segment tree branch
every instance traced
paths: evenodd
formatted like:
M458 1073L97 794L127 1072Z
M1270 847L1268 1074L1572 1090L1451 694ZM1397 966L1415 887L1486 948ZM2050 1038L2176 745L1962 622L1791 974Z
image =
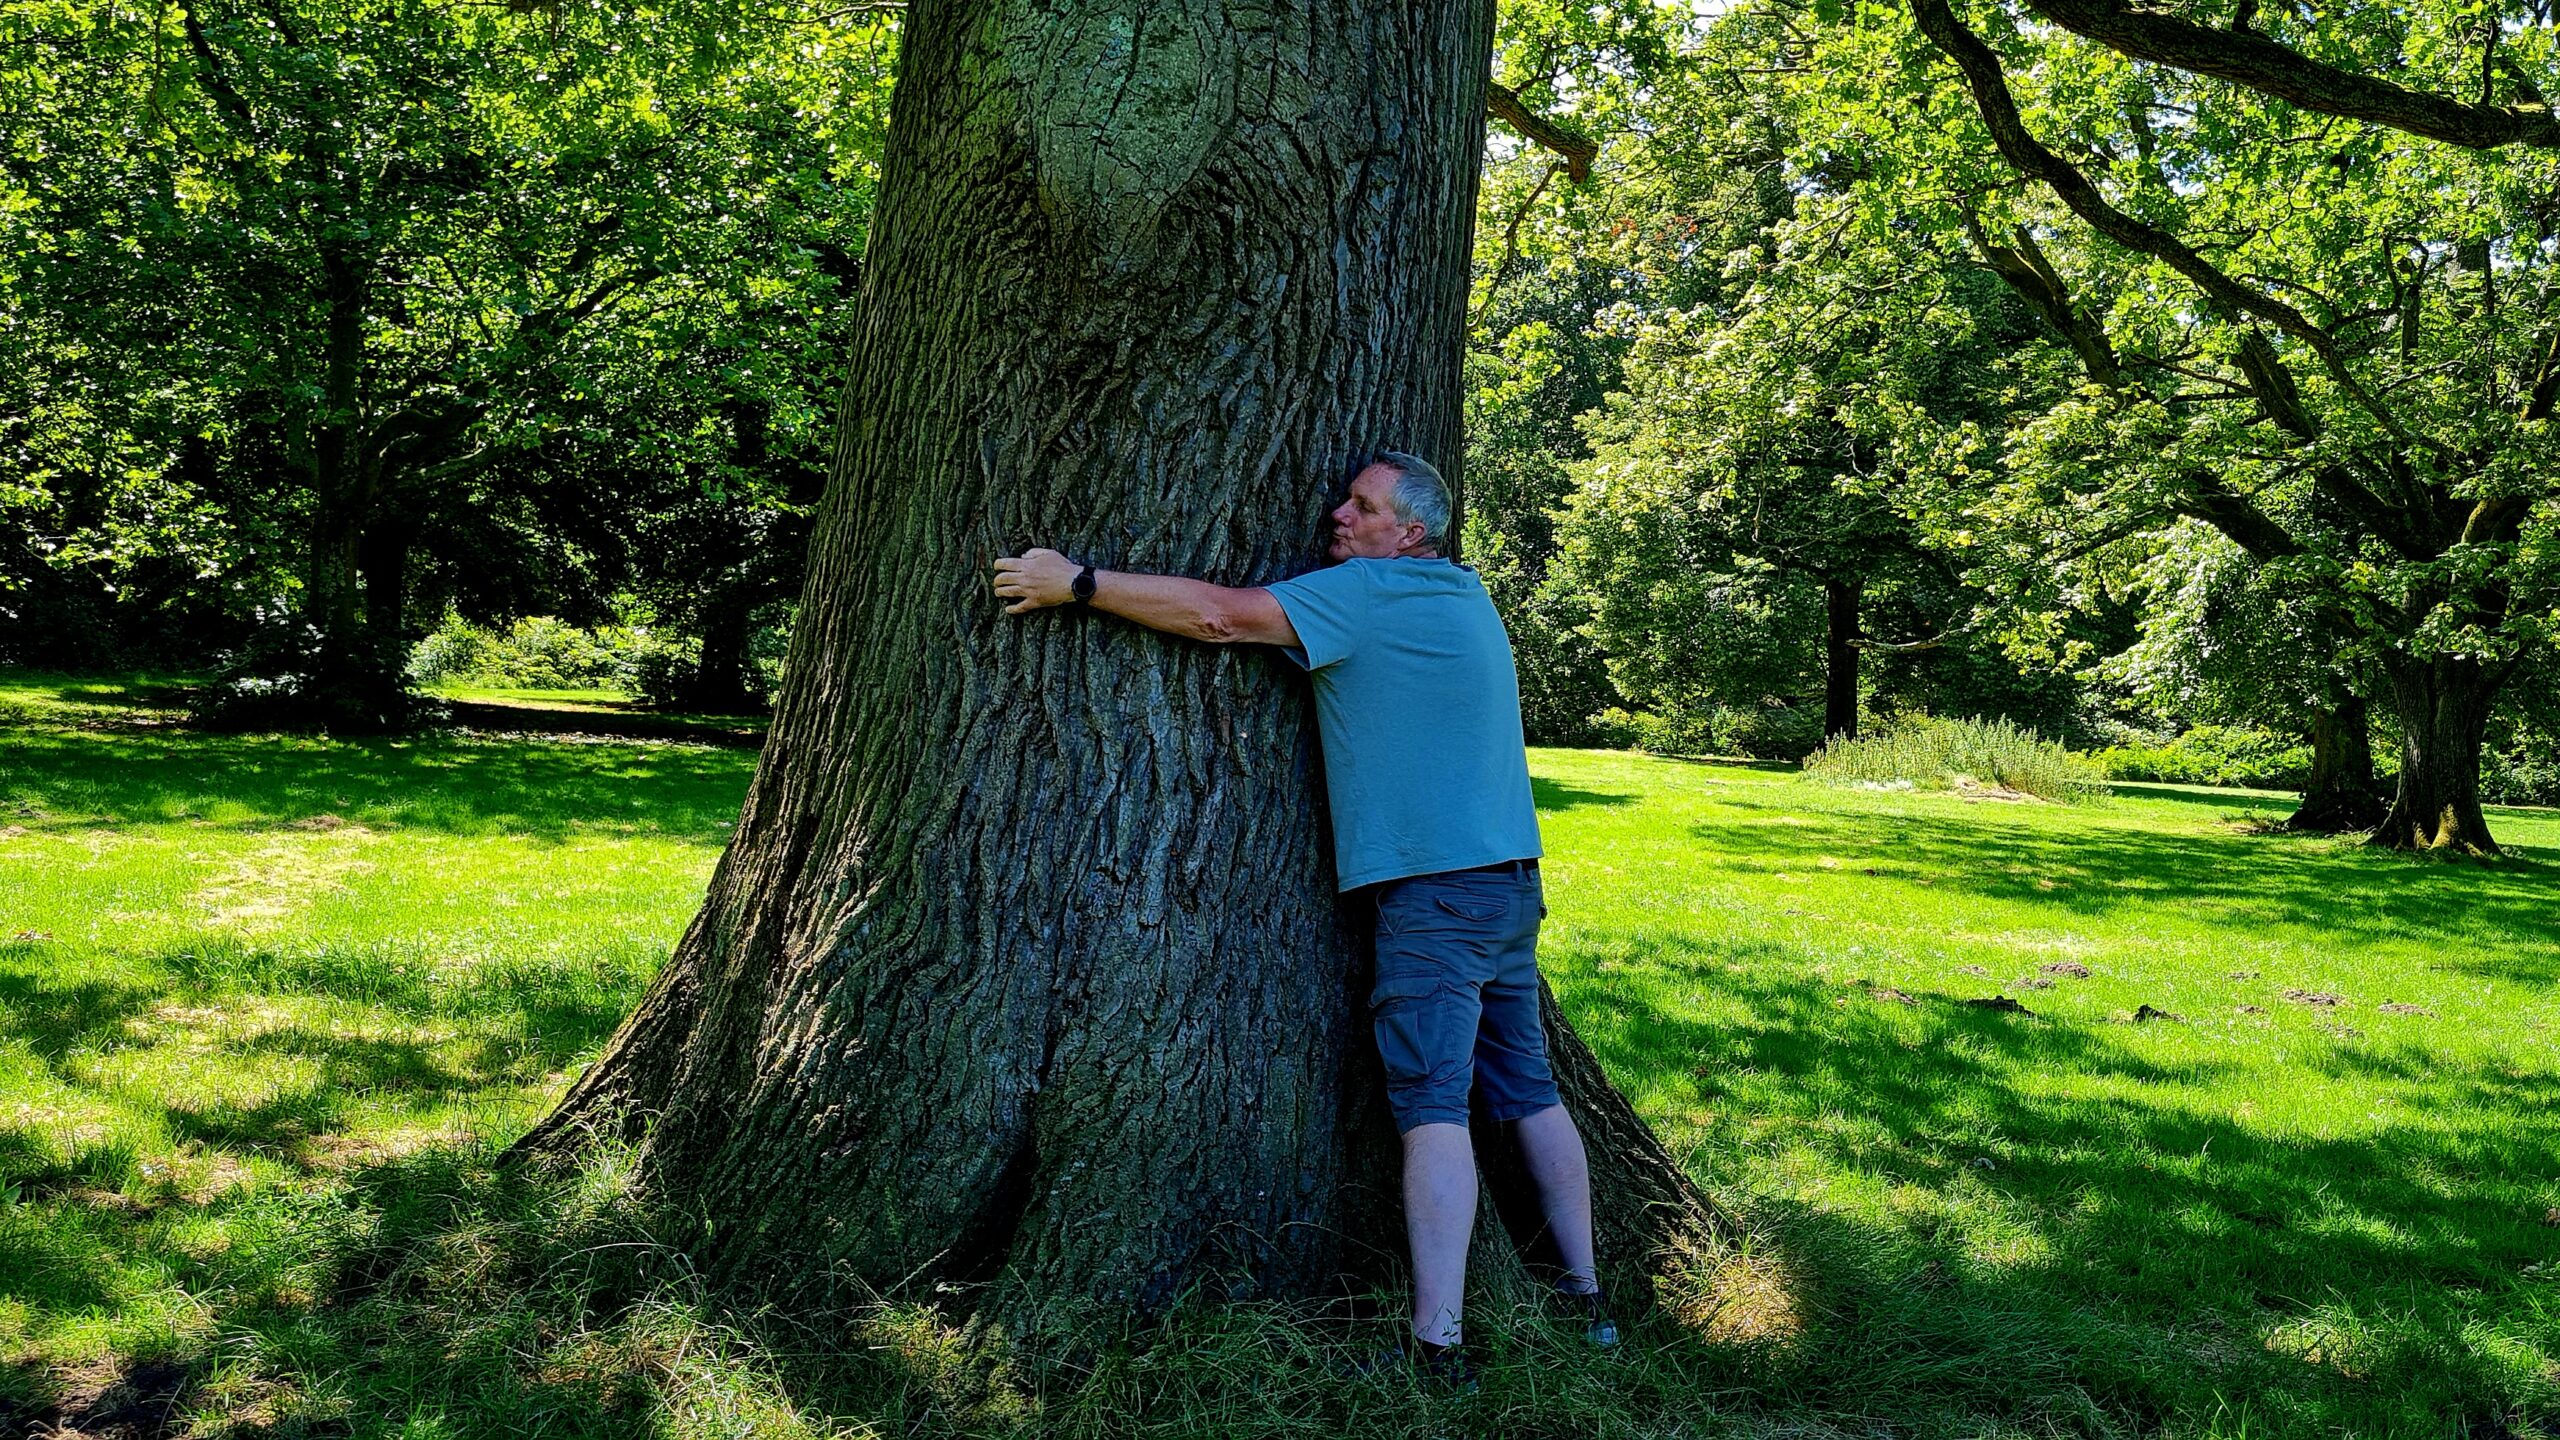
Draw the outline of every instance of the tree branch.
M1566 169L1566 162L1559 160L1550 164L1514 213L1506 229L1503 254L1488 281L1485 297L1469 318L1469 329L1477 328L1490 311L1499 289L1518 259L1520 229L1527 215L1559 170Z
M1488 83L1487 113L1505 122L1530 141L1559 155L1571 182L1578 184L1587 183L1599 149L1597 143L1536 114L1527 107L1516 91L1498 83Z
M2483 54L2483 104L2470 104L2316 61L2237 22L2229 29L2214 28L2159 10L2137 9L2121 0L2021 0L2027 9L2050 23L2133 58L2232 82L2311 111L2364 121L2470 149L2492 149L2515 143L2560 149L2560 119L2541 103L2502 108L2486 103L2489 55Z
M237 124L245 136L254 142L260 137L253 115L246 103L226 77L219 58L214 52L194 6L186 5L181 8L182 25L190 46L199 61L202 82L220 110Z
M2015 248L1992 243L1969 211L1964 218L1968 235L1996 273L2033 306L2072 345L2091 381L2112 394L2123 393L2122 372L2101 318L2074 304L2067 284L2024 226L2014 228ZM2167 503L2167 511L2207 523L2261 562L2296 553L2300 548L2292 536L2247 497L2232 491L2211 473L2195 467L2182 476L2192 493ZM2283 370L2269 349L2262 358ZM2266 342L2253 331L2247 336L2263 348Z
M1851 648L1871 653L1888 654L1918 653L1940 649L1952 641L1968 635L1973 627L1969 625L1959 627L1916 641L1895 643L1875 640L1863 637L1853 638L1848 642Z
M2119 388L2122 374L2102 322L2073 305L2067 286L2024 224L2013 227L2013 245L2001 245L1991 240L1969 209L1963 217L1967 235L1986 262L2064 338L2080 359L2091 381L2111 391Z
M2259 510L2249 499L2228 489L2219 481L2199 472L2184 477L2194 490L2192 497L2171 504L2171 511L2210 525L2255 559L2264 562L2296 554L2301 548L2289 533Z
M2444 449L2412 433L2350 370L2333 337L2292 307L2237 282L2176 236L2118 210L2079 170L2037 140L2024 125L1998 59L1989 46L1957 20L1945 0L1911 0L1918 28L1959 66L1997 150L2014 170L2049 187L2072 211L2101 234L2128 249L2162 261L2226 309L2259 318L2300 341L2318 357L2331 378L2405 448Z

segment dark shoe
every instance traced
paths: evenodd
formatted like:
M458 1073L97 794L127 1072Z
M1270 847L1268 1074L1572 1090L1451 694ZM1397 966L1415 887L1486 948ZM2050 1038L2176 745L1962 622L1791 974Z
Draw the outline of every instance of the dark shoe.
M1582 1325L1585 1340L1595 1348L1608 1349L1618 1345L1622 1337L1620 1328L1599 1291L1581 1292L1558 1290L1551 1292L1554 1312L1564 1318Z
M1478 1370L1463 1343L1440 1345L1409 1336L1406 1341L1406 1352L1415 1371L1426 1380L1437 1383L1458 1394L1474 1394L1478 1388Z
M1409 1370L1424 1381L1458 1394L1475 1394L1478 1389L1478 1370L1463 1344L1437 1345L1419 1339L1408 1332L1400 1345L1385 1349L1348 1368L1355 1378L1378 1378Z

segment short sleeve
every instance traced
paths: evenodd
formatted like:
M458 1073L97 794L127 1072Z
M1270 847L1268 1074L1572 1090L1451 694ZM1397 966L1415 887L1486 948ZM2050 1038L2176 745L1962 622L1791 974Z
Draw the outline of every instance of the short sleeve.
M1358 561L1347 561L1266 586L1282 607L1301 643L1282 652L1308 670L1319 670L1350 657L1363 633L1371 598L1369 567Z

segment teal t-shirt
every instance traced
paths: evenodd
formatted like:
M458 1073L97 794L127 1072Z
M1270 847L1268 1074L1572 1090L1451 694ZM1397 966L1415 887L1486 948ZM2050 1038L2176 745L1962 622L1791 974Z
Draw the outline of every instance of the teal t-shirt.
M1270 586L1301 642L1283 653L1312 672L1335 845L1338 886L1345 890L1397 878L1542 855L1526 761L1515 664L1508 636L1476 573L1444 559L1352 559Z

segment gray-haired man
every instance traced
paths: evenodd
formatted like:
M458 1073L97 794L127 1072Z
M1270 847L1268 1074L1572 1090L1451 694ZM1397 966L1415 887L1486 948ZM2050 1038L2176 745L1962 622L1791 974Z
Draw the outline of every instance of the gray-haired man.
M1585 1149L1553 1083L1539 1020L1535 938L1544 911L1537 861L1541 848L1526 766L1513 656L1500 620L1475 573L1440 556L1452 514L1448 486L1427 462L1390 450L1361 469L1331 517L1330 567L1263 588L1227 588L1188 578L1098 571L1045 548L995 562L995 590L1011 615L1076 602L1158 630L1209 642L1274 644L1313 674L1341 890L1373 888L1378 918L1373 1020L1404 1150L1406 1214L1416 1288L1412 1324L1417 1355L1433 1372L1462 1380L1461 1323L1466 1253L1476 1211L1476 1173L1467 1124L1470 1086L1482 1088L1494 1119L1512 1122L1566 1270L1558 1289L1587 1311L1593 1341L1614 1344L1617 1332L1598 1306Z

